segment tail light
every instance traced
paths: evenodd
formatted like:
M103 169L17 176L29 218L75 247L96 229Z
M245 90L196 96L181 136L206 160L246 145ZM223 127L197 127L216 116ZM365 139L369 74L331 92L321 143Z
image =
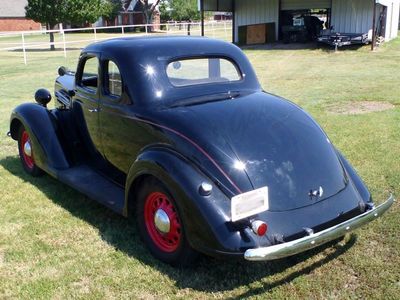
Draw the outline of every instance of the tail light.
M259 236L262 236L266 234L268 227L268 226L265 222L257 220L251 223L251 225L253 232Z

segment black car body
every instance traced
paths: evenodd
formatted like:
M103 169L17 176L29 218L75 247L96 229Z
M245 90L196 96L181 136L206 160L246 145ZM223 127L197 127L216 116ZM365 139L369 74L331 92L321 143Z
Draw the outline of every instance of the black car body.
M368 190L355 171L309 114L293 103L263 91L248 60L239 48L231 44L206 38L184 37L159 37L155 38L120 38L93 44L83 50L75 74L62 69L55 85L55 109L45 108L50 96L41 89L37 94L38 104L29 103L18 106L11 115L10 135L19 142L20 157L25 170L34 175L40 174L42 170L123 215L136 218L141 236L155 257L174 264L189 262L197 251L216 256L241 256L251 260L268 260L292 255L339 237L383 213L393 202L392 197L376 209Z

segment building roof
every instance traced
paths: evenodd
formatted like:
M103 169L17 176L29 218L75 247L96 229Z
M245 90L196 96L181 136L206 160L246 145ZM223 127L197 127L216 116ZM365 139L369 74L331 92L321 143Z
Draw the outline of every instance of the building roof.
M25 17L25 7L27 4L27 0L1 0L0 9L0 17Z

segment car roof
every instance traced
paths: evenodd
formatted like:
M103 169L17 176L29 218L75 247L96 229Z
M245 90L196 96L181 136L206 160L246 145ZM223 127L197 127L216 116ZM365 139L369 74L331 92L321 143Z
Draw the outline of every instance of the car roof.
M158 52L161 50L166 55L175 55L178 49L180 52L187 52L187 54L198 53L202 52L205 55L207 52L214 53L217 48L219 52L225 52L229 53L237 47L232 44L223 41L205 37L181 36L141 36L139 37L127 37L115 38L91 44L84 49L83 52L108 52L113 56L117 56L124 53L128 50L132 51L136 50L149 55L156 51Z
M225 92L230 90L237 91L250 91L261 90L255 74L248 60L239 47L233 44L219 40L203 37L179 36L161 36L155 37L144 36L142 37L126 37L107 40L95 43L88 46L83 50L82 54L98 53L103 61L112 60L117 64L129 92L134 101L146 106L167 105L176 100L184 98ZM234 83L224 84L210 84L182 87L177 88L172 86L165 71L168 63L177 59L192 57L204 57L202 56L224 57L234 62L242 74L243 79ZM146 75L146 69L150 65L154 71L152 76ZM161 93L163 95L162 100L154 95Z

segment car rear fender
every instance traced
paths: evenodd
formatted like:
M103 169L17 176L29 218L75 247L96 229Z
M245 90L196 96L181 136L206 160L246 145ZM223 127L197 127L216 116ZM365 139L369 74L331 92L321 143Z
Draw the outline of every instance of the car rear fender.
M125 206L123 214L127 216L133 203L129 203L129 199L134 202L131 195L141 186L137 182L138 178L147 175L154 176L166 184L169 191L176 201L185 226L188 239L192 247L199 251L212 255L217 255L218 252L232 252L235 250L239 251L242 241L237 229L232 228L230 220L230 201L214 182L208 178L191 162L179 154L169 149L156 148L152 148L141 153L131 168L128 175L126 185ZM202 182L206 182L212 185L212 193L208 196L201 195L199 191Z
M69 167L68 163L56 133L57 121L50 111L44 107L34 103L27 103L17 106L12 112L10 120L10 130L11 136L14 140L18 140L18 134L19 126L22 124L28 132L32 143L33 152L35 159L35 163L42 169L51 173L51 169L65 169Z
M339 150L335 149L338 156L342 164L348 175L351 179L360 195L364 202L368 203L372 202L372 198L370 193L368 189L359 176L356 171L347 160L344 156Z

